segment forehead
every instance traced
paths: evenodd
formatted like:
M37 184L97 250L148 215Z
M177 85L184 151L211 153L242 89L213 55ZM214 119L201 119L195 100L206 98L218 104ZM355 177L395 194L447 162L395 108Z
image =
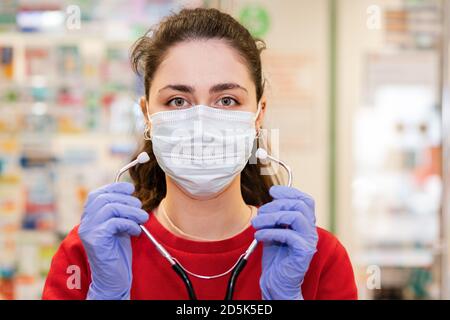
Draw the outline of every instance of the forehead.
M164 59L158 68L153 79L153 86L167 85L169 83L179 83L188 84L194 86L203 86L223 82L235 82L248 87L253 85L248 68L243 57L233 48L223 40L217 39L210 39L206 40L195 40L182 42L175 45L168 50Z

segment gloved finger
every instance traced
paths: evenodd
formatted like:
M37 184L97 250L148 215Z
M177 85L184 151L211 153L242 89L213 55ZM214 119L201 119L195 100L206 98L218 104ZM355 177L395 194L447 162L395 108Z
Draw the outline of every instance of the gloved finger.
M270 188L269 192L273 199L309 199L313 200L312 196L297 189L293 187L291 187L280 185L275 185Z
M277 185L275 185L270 188L269 192L273 199L300 199L304 201L309 205L314 208L314 200L312 196L297 189L292 187Z
M137 236L141 233L141 229L139 225L135 222L131 220L122 218L112 218L102 224L100 230L105 232L109 235L115 235L121 233L126 233L130 235L131 236Z
M119 203L130 206L138 208L142 208L142 202L137 198L133 196L117 193L105 193L97 196L93 202L88 206L84 209L84 214L82 217L82 221L90 213L94 214L100 211L103 206L110 203Z
M282 226L289 226L294 230L302 234L307 234L315 231L315 227L301 212L293 211L281 211L274 213L259 215L253 218L251 222L254 228L258 230L261 229L274 228Z
M314 252L316 249L316 242L307 241L300 236L296 231L288 229L263 229L255 232L255 238L256 240L267 244L280 243L286 244L296 252L300 254Z
M309 205L301 199L277 199L265 204L258 209L258 215L260 215L282 211L298 211L303 213L312 224L316 224L316 218L314 208Z
M109 203L102 207L100 211L92 217L91 221L92 225L96 225L108 220L112 218L123 218L131 220L139 224L143 224L148 220L149 216L147 212L139 208L134 207L126 205L119 203Z
M98 188L90 192L88 195L85 206L86 207L96 199L100 194L109 193L119 193L123 194L130 195L134 192L135 188L133 184L128 182L118 182L116 183L112 183Z

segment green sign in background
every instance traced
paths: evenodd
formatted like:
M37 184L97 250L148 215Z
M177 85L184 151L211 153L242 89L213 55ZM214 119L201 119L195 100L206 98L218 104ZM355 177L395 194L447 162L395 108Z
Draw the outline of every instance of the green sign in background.
M267 11L264 7L257 5L247 5L240 10L239 15L239 21L251 32L252 36L260 38L264 37L267 33L270 27L270 19L269 15Z

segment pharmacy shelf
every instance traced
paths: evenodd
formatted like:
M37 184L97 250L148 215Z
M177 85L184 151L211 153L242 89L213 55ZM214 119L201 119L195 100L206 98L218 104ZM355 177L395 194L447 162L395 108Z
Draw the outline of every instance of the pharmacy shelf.
M7 32L3 33L0 33L0 44L17 44L15 43L30 45L40 45L38 46L46 45L82 43L87 41L91 41L99 43L112 43L129 48L133 41L130 37L117 37L116 35L112 34L107 35L94 32L55 33L46 33Z
M376 265L380 267L391 267L412 268L421 267L426 268L432 266L434 261L434 255L437 253L433 250L421 249L373 249L371 250L367 249L362 253L355 256L354 261L358 266L365 266Z
M439 226L439 216L430 214L426 215L404 214L400 216L383 214L378 216L357 217L356 222L360 234L363 238L366 245L411 243L414 244L431 245L438 242Z

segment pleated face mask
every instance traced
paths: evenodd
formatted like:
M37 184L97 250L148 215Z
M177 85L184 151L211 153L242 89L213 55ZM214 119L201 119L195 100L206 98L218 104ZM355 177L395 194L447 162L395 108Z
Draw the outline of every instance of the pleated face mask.
M157 112L149 117L151 124L150 134L153 146L153 152L160 167L169 176L183 189L191 195L202 198L208 198L224 190L243 169L251 155L256 133L255 121L260 111L260 104L256 114L252 112L220 109L202 105L198 105L186 109Z

